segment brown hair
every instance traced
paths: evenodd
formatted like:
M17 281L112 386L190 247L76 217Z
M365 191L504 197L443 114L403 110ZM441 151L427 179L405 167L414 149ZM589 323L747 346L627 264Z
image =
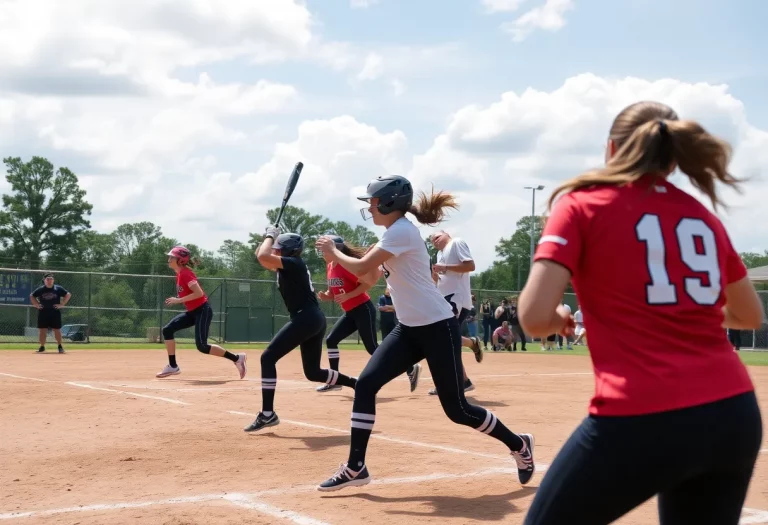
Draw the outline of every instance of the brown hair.
M599 185L624 185L638 180L646 174L654 174L659 177L663 177L676 166L687 175L694 187L708 196L716 210L718 206L725 207L718 194L715 186L716 180L736 189L741 180L733 177L727 170L733 148L728 143L710 134L697 122L690 120L680 120L673 109L663 103L644 101L629 105L617 115L611 127L609 137L615 144L616 152L603 168L591 170L565 182L555 189L548 202L550 210L559 194Z
M181 266L190 268L194 268L198 267L201 263L200 259L196 257L189 259L188 263L184 265L179 265Z
M416 204L411 206L409 212L414 215L419 223L427 225L433 226L441 222L445 219L447 209L457 210L459 206L454 196L450 193L442 191L435 192L434 187L430 195L423 192L420 193Z
M350 257L357 259L361 259L367 252L368 248L359 247L352 245L345 241L339 248L341 252Z

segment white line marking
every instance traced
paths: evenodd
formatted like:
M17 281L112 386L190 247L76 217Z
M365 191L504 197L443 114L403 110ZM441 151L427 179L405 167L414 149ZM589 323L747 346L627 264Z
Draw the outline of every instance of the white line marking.
M511 457L471 451L440 445L426 443L381 435L382 434L372 434L370 439L375 439L422 448L426 448L459 454L480 457L497 460L509 461ZM280 419L283 422L296 426L321 430L344 434L349 434L351 431L331 427L292 420ZM253 417L256 417L256 414L237 411L227 411L231 414ZM537 471L545 471L549 465L537 465Z
M117 510L133 508L139 508L160 505L178 504L204 502L222 498L224 495L204 495L172 498L164 500L136 502L128 502L108 504L98 504L83 506L78 506L55 509L36 511L10 512L0 514L0 520L16 519L21 518L49 516L61 514L80 512L92 512L108 510Z
M83 383L69 382L65 382L65 384L77 387L120 394L133 396L162 401L182 405L189 405L189 403L173 399L148 395L125 391L98 387Z
M232 494L225 496L225 499L237 506L243 507L272 517L289 520L298 525L330 525L327 523L289 510L285 510L262 502L252 500L251 498L243 494Z
M554 377L565 376L592 376L594 372L567 372L563 373L540 373L532 374L528 373L508 374L497 374L473 375L472 378L495 378L518 377L546 377L550 376ZM432 376L422 376L420 380L432 380ZM399 379L405 381L408 379Z
M14 378L21 379L29 380L39 382L55 382L50 380L44 379L34 378L16 375L5 373L0 373L0 375Z
M163 500L128 502L104 504L96 504L35 511L20 511L4 513L0 513L0 520L14 519L49 516L60 514L113 510L177 504L209 502L224 499L233 503L257 498L316 492L316 484L307 484L294 487L269 489L252 493L207 494L195 496L170 498ZM370 485L381 485L416 484L425 482L462 479L498 475L505 475L517 473L515 469L490 468L477 471L459 474L439 473L408 477L374 479ZM324 522L313 521L304 523L313 523L318 525Z

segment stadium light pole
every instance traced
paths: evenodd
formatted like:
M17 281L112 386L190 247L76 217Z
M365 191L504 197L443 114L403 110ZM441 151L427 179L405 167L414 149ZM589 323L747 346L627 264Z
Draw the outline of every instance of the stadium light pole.
M531 271L534 260L535 248L534 238L535 208L535 195L536 191L541 191L545 188L543 185L539 185L535 187L532 186L523 188L532 190L532 210L531 214L530 235L530 257L529 276Z

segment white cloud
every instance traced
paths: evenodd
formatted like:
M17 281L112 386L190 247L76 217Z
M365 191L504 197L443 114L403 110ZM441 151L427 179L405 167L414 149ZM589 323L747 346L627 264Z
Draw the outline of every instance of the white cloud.
M526 0L482 0L482 3L488 13L503 12L512 12L517 10Z
M394 96L399 97L403 95L406 91L406 87L404 83L396 78L391 81L391 85L393 89Z
M753 227L763 221L761 214L768 195L768 181L760 178L760 172L768 162L768 131L757 129L749 123L744 106L722 85L692 84L670 79L651 81L636 78L610 79L584 74L569 79L560 87L550 92L528 89L520 93L506 92L495 103L485 106L467 106L454 113L444 134L438 137L426 154L416 156L410 176L419 187L433 181L437 187L457 191L463 210L454 215L446 227L469 241L482 269L494 259L494 245L500 237L511 235L517 220L531 212L531 195L523 186L542 184L547 188L537 196L537 213L543 212L546 198L559 182L601 163L608 129L613 118L625 106L638 100L651 99L669 103L684 118L696 118L712 132L730 141L736 150L732 168L735 175L753 177L742 196L726 191L727 202L732 205L731 213L721 214L738 249L744 251L765 245L765 235ZM684 175L676 175L672 181L701 198L689 185Z
M367 55L364 65L361 70L357 75L357 79L361 81L368 80L374 80L381 76L384 71L383 58L378 53L372 52Z
M372 6L380 2L378 0L350 0L350 7L354 9L364 9Z
M575 7L574 0L546 0L544 4L528 11L515 20L511 22L503 24L501 27L512 35L513 41L518 42L522 41L528 37L531 33L538 29L553 32L557 31L563 28L566 24L565 13Z

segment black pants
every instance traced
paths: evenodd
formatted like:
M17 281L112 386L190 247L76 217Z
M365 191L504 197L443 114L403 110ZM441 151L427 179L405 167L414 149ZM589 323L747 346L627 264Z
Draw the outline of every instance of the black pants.
M194 310L181 313L176 316L162 329L162 333L164 340L174 340L176 332L194 326L195 328L195 340L196 348L201 352L207 354L211 351L211 346L208 342L210 325L212 321L213 311L208 301Z
M382 321L384 320L380 321L380 325L382 336L382 340L395 328L396 324L395 322L389 321Z
M484 344L487 348L488 342L492 340L492 328L493 322L491 318L483 318L482 322L483 330L483 338Z
M521 343L521 347L524 351L526 347L526 336L520 324L510 324L510 328L520 339ZM516 340L513 344L513 348L516 348Z
M356 384L351 423L352 433L349 467L356 471L365 461L365 452L375 420L376 395L382 387L406 371L414 364L426 358L443 411L453 422L474 428L504 442L513 450L520 450L522 443L519 437L512 433L490 412L483 408L469 403L464 394L463 367L461 357L461 342L458 319L452 317L426 326L409 327L399 323L383 341L366 365Z
M333 370L321 369L320 365L322 352L323 341L326 329L326 318L320 309L316 307L310 307L294 315L278 332L261 355L262 394L263 404L263 411L272 411L277 380L276 363L295 348L300 347L304 375L309 381L331 384L339 384L343 386L354 387L354 380Z
M61 311L52 307L50 308L44 308L38 311L38 318L37 325L39 329L61 329L62 325L62 318Z
M660 525L737 525L762 439L761 415L754 393L747 393L724 400L695 407L655 414L629 417L589 417L584 420L560 451L543 479L525 520L525 525L551 525L569 523L584 525L599 525L611 523L657 494Z
M361 304L347 312L344 312L334 325L326 339L329 357L332 358L332 350L336 350L335 357L338 358L338 346L341 341L352 334L356 331L358 332L367 352L372 355L378 346L378 340L376 330L376 309L370 300Z
M741 342L741 330L728 329L728 338L731 344L736 350L740 350Z

